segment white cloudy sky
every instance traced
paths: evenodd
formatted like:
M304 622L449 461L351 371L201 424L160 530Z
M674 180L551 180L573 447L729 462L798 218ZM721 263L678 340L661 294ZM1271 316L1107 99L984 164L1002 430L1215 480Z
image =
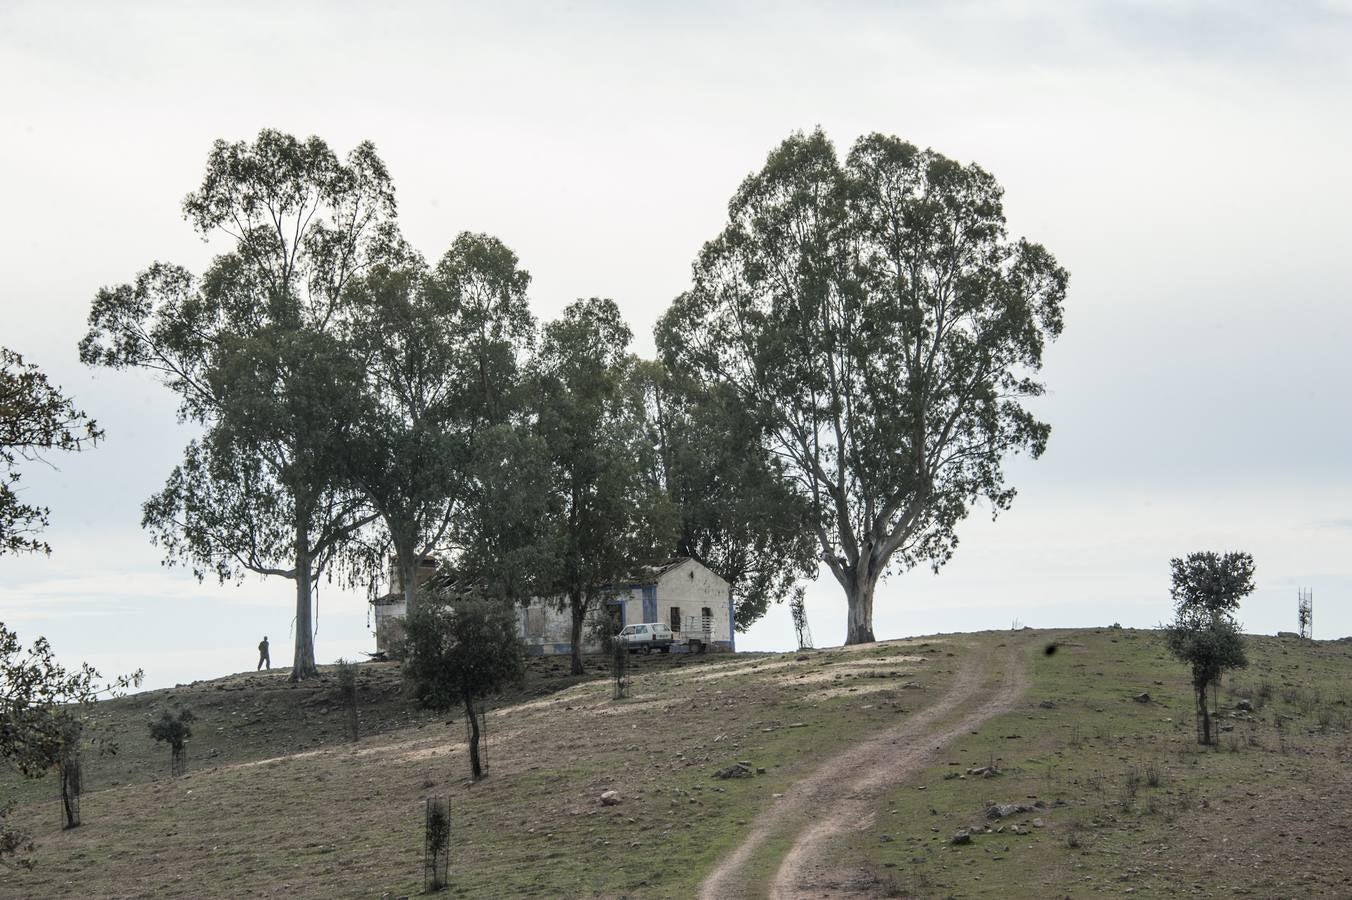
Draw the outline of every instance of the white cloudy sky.
M1314 588L1317 635L1352 634L1352 456L1348 213L1352 202L1352 4L1236 2L748 3L631 3L359 4L0 3L0 342L40 364L108 430L98 451L25 471L30 498L52 506L51 558L0 558L0 621L113 672L144 665L152 687L247 667L262 633L289 658L290 584L269 579L218 588L165 568L139 527L139 503L160 486L186 440L166 391L139 374L84 371L74 352L94 292L162 259L200 268L209 252L178 215L180 198L197 184L212 139L248 139L262 126L321 136L341 151L369 137L395 175L405 233L434 257L463 229L492 232L513 246L534 276L532 303L544 319L578 296L614 296L649 353L651 325L686 281L696 249L719 230L731 191L788 132L821 124L843 149L860 133L882 130L990 169L1005 187L1010 230L1047 244L1072 274L1064 338L1049 352L1042 412L1055 427L1044 459L1011 468L1022 495L997 523L977 510L948 569L895 576L878 593L879 636L1026 625L1153 624L1168 616L1167 559L1195 549L1247 548L1257 558L1259 588L1241 613L1254 632L1293 628L1297 585ZM323 661L371 647L363 598L323 589L317 650ZM844 603L828 576L810 588L809 618L819 644L843 639ZM743 648L785 648L793 638L787 611L778 608L738 641Z

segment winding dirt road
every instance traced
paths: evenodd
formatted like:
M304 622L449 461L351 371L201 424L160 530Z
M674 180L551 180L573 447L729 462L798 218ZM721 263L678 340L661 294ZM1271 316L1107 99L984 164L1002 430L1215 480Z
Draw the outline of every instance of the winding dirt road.
M849 895L849 877L829 855L836 838L869 826L883 793L933 763L941 750L958 736L978 729L983 722L1012 709L1026 689L1027 642L1010 642L997 683L990 683L992 659L978 652L970 653L953 685L933 705L830 758L789 789L773 806L757 817L747 838L714 869L701 886L700 900L724 900L748 896L746 870L756 853L770 841L792 835L792 844L779 862L768 891L772 900Z

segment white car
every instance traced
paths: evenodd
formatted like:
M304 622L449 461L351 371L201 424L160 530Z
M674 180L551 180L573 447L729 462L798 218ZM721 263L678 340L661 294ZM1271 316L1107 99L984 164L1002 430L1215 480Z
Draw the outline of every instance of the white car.
M670 651L671 646L675 641L675 636L668 625L661 623L640 623L625 626L615 639L618 643L625 646L632 654L640 651L649 652L655 649L665 653Z

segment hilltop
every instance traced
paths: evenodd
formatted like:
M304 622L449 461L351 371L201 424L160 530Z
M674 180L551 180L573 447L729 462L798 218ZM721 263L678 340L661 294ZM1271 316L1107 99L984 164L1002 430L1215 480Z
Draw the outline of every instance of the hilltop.
M394 663L361 666L362 741L348 744L332 673L294 687L282 673L237 675L99 704L95 725L121 743L116 757L89 759L81 828L60 832L55 780L0 782L22 801L16 817L39 836L38 868L6 879L5 896L409 896L421 890L423 798L449 795L452 810L451 893L457 896L705 896L1130 896L1347 894L1352 888L1341 839L1352 820L1347 678L1352 645L1250 637L1251 666L1225 682L1221 742L1213 750L1196 746L1187 676L1151 631L1093 629L946 635L803 653L649 657L637 661L628 698L614 701L604 667L594 660L586 676L567 677L565 660L535 659L524 686L489 703L487 779L469 783L462 721L420 711L403 696ZM199 714L186 777L170 779L167 752L144 735L149 717L173 702ZM748 777L715 777L741 762ZM606 789L620 792L618 806L599 803Z

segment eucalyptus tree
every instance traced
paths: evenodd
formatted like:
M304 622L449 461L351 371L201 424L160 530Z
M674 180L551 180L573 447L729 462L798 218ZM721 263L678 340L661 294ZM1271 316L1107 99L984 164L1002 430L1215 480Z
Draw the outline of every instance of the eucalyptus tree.
M545 590L571 613L572 673L582 674L583 627L589 612L642 567L665 557L674 537L675 513L661 485L657 457L645 425L644 391L637 360L628 350L632 335L613 300L592 298L571 303L560 318L546 325L535 367L538 432L549 452L552 514L541 538L549 581Z
M781 461L763 447L761 425L727 385L700 381L670 370L660 361L643 363L647 381L649 423L658 452L663 483L679 517L673 553L697 559L725 578L732 586L736 628L744 631L774 604L801 593L800 583L816 572L816 542L810 531L810 507L786 484Z
M344 336L350 316L348 290L358 276L403 251L395 226L395 197L387 170L370 143L361 143L341 161L323 141L263 130L253 143L216 141L209 155L202 184L183 201L184 216L205 239L222 238L227 244L199 277L180 266L156 263L130 283L98 291L80 352L86 364L150 370L180 397L179 417L202 428L162 491L146 503L143 524L164 547L169 561L189 563L199 578L210 572L224 580L251 572L291 579L296 587L295 649L292 680L314 675L312 599L320 574L341 555L352 535L375 517L346 479L344 464L359 402L360 365Z
M20 552L50 553L50 545L36 536L47 523L48 509L22 502L17 486L22 474L18 469L20 461L40 460L49 451L79 451L97 442L103 435L102 430L49 380L47 375L16 352L0 347L0 554Z
M493 489L474 477L487 433L509 421L520 405L519 370L534 341L534 323L525 293L530 279L509 247L489 235L460 234L435 268L429 271L421 259L411 253L393 265L378 267L353 285L353 342L366 361L366 412L349 471L383 521L409 610L416 602L415 574L420 559L464 537L452 525L485 514L478 508Z
M956 526L978 499L986 498L995 514L1008 507L1016 492L1005 481L1001 463L1009 453L1042 454L1050 431L1022 402L1044 391L1036 377L1046 343L1060 334L1067 275L1043 246L1007 238L1000 187L988 172L879 133L860 137L843 164L822 131L791 136L771 153L763 170L746 178L729 203L729 223L695 260L691 289L678 297L658 328L659 347L672 367L708 383L726 385L765 426L764 445L780 462L783 481L811 506L810 525L821 559L842 587L848 605L847 643L871 641L875 584L890 570L928 563L938 570L957 545Z
M484 595L509 605L523 602L552 590L557 559L553 522L562 502L554 492L555 470L548 446L530 416L522 416L485 428L476 437L467 479L466 503L451 528L450 541L455 550L455 567L459 576L473 580Z

